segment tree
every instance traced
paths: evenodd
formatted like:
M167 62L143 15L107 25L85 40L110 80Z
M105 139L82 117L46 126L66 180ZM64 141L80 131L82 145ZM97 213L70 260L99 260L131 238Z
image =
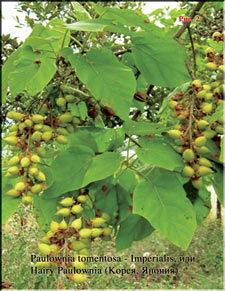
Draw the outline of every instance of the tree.
M32 204L41 230L47 232L38 245L40 254L73 256L74 262L60 262L66 270L74 266L79 269L83 268L76 256L89 256L91 245L96 238L107 239L115 235L117 251L130 247L133 241L143 239L156 229L163 233L170 241L184 250L188 247L197 228L208 214L210 207L208 184L213 184L219 199L222 204L222 171L223 153L221 149L223 141L223 74L224 70L222 50L223 33L215 31L210 39L205 40L206 45L210 40L210 47L206 46L204 61L199 62L190 26L186 24L175 34L175 27L162 29L150 22L147 16L142 13L140 4L136 9L129 9L132 4L126 3L119 9L117 3L105 3L53 2L49 3L35 2L20 2L21 9L27 12L26 20L32 28L32 33L8 58L3 67L3 99L6 103L4 118L4 132L5 172L3 188L4 222L13 214L19 203ZM85 275L70 275L66 276L79 284L87 279ZM191 51L192 62L186 63L185 47ZM193 8L193 15L203 7L201 3ZM49 262L38 262L37 267L49 266ZM188 31L183 40L185 46L181 46L179 38ZM39 21L29 16L35 10ZM197 62L199 68L205 63L204 69L197 71ZM47 19L47 24L36 23ZM68 15L63 8L70 8Z

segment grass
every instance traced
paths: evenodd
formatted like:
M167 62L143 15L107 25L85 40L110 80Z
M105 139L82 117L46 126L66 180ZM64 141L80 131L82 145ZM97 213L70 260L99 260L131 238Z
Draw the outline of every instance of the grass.
M183 251L177 247L173 245L158 232L154 232L148 239L133 243L132 248L116 253L114 241L107 241L97 240L93 247L93 255L102 256L120 256L122 261L114 263L90 263L88 267L95 266L103 269L110 266L115 266L115 268L135 268L139 274L125 274L123 277L118 274L109 275L101 274L91 275L89 282L78 285L68 280L64 275L59 277L55 275L31 275L30 270L31 263L30 260L30 254L38 254L37 245L38 239L42 236L38 228L30 210L21 206L15 215L3 226L2 247L2 281L9 283L13 283L11 289L65 289L168 289L207 289L211 290L216 289L223 290L223 235L222 226L216 221L209 221L198 228L191 244L187 251ZM146 263L143 265L151 268L178 268L178 274L164 274L142 275L141 272L143 266L142 262L134 263L130 262L130 257L131 253L135 256L161 256L165 255L174 257L176 262L167 263L165 262ZM179 262L179 256L184 256L195 257L196 262Z

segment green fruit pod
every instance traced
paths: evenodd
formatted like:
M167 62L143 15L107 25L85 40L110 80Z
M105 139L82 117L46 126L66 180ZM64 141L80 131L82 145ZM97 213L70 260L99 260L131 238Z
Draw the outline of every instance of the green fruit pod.
M66 207L72 206L74 203L74 202L73 198L69 197L65 198L59 202L60 204Z
M195 157L195 155L192 149L187 149L183 152L183 156L184 160L188 161L192 161Z
M20 161L20 157L19 156L15 156L13 157L9 160L8 165L11 166L17 165Z
M33 198L32 197L28 195L24 195L22 198L22 203L25 204L31 204L33 202Z
M91 220L91 222L93 227L100 227L104 225L106 221L101 217L97 217Z
M40 171L39 171L36 176L36 179L40 182L45 182L46 181L46 177L44 173Z
M182 133L178 130L174 129L175 130L171 130L167 131L169 135L172 139L177 139L181 137Z
M30 167L28 171L29 175L34 176L34 177L37 176L39 171L38 168L34 167Z
M64 115L59 116L60 121L63 123L68 123L72 121L73 117L71 114L72 113L67 112L67 113L62 114Z
M217 67L215 63L211 62L210 62L206 64L205 63L205 67L209 70L213 71L217 69Z
M37 142L35 141L40 141L42 138L42 133L39 131L35 131L31 136L31 140Z
M39 156L43 158L45 158L47 155L45 149L41 147L37 147L36 150L36 151L38 155Z
M75 205L74 205L71 210L72 213L74 214L78 214L83 211L83 207L79 204Z
M68 141L67 137L63 135L60 135L56 137L56 141L61 144L67 144L68 142Z
M194 142L195 145L199 147L204 146L207 140L205 136L201 136L197 138L196 138Z
M74 241L76 242L72 242L72 249L76 251L78 251L84 248L86 248L86 244L84 242L80 241Z
M199 120L197 123L198 128L201 129L205 129L209 124L206 120Z
M24 124L27 128L31 128L33 125L33 124L32 120L28 119L27 118L24 122Z
M35 123L39 123L37 124L41 123L42 124L45 118L41 115L38 114L34 114L31 118L31 120Z
M98 237L103 233L103 229L101 228L92 228L91 236L95 238Z
M197 153L201 155L207 154L211 151L205 146L203 146L201 147L196 149Z
M82 226L82 222L81 218L77 218L79 219L75 219L71 224L71 227L76 228L74 229L79 230Z
M68 131L64 128L60 127L56 129L56 133L60 135L68 135Z
M15 121L20 121L23 117L24 119L25 115L17 112L11 111L7 113L7 118L11 119Z
M19 192L14 189L10 189L12 190L9 190L5 193L8 195L14 197L19 197L21 195L20 192Z
M75 267L77 269L85 269L85 265L82 261L78 261L78 259L75 259L75 261L71 263L73 267Z
M16 183L15 187L14 187L16 191L21 192L25 190L26 186L27 185L23 182L20 182Z
M223 126L217 125L219 126L216 126L215 130L218 134L223 135L224 134L224 130Z
M30 159L33 163L40 163L40 161L41 161L39 156L35 154L33 154Z
M77 201L82 203L86 203L88 199L88 196L86 195L80 195L77 197Z
M56 99L56 104L60 107L64 107L66 105L66 101L65 98L60 97Z
M203 182L202 178L197 178L199 179L192 180L192 184L194 188L199 189L201 189L203 186Z
M200 176L204 176L214 173L213 170L212 171L209 167L203 166L199 166L198 171L198 175Z
M50 228L52 232L54 232L58 231L59 227L59 223L55 221L51 221Z
M192 81L192 86L199 88L202 86L201 81L196 79L197 80Z
M68 226L65 220L63 219L59 224L59 229L64 229L64 230L68 228Z
M14 167L10 167L7 172L8 173L11 175L16 176L19 174L19 168L16 166L12 166Z
M77 284L86 282L88 279L88 277L84 274L75 274L72 276L72 280L76 283L77 283Z
M182 175L185 177L192 177L194 174L194 169L193 168L189 166L185 166L182 172Z
M52 131L47 131L43 133L42 136L42 140L47 142L51 140L52 136Z
M10 136L5 138L4 139L4 140L7 144L12 145L16 145L18 141L18 138L14 136Z
M27 157L23 157L20 162L21 166L24 168L28 167L30 164L30 159Z
M212 167L212 166L211 162L207 159L203 157L201 157L201 159L200 157L198 161L199 165L208 167Z
M33 194L37 194L41 192L43 190L43 186L42 188L41 184L37 184L31 187L31 191Z
M65 98L68 103L73 103L76 99L77 98L73 95L66 95Z
M71 215L70 214L70 208L63 208L59 209L56 213L56 215L67 216Z
M92 230L88 228L84 228L79 231L80 238L89 238L91 236Z
M213 108L212 104L208 103L204 103L202 107L202 111L207 114L211 113L213 109Z
M43 243L39 243L38 246L38 248L41 254L48 255L50 254L51 250L49 245Z

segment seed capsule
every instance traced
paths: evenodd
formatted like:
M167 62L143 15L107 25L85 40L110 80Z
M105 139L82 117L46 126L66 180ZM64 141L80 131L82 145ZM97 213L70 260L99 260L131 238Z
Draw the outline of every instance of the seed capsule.
M54 232L58 231L59 227L59 223L54 221L52 221L50 225L50 228L52 232Z
M27 185L23 182L18 182L15 186L15 190L20 192L25 190L26 186Z
M34 163L40 163L40 157L37 155L33 154L31 157L31 161Z
M175 139L180 138L180 137L182 134L179 130L173 129L175 130L169 130L168 133L171 138Z
M98 237L102 234L103 230L102 228L92 228L92 231L91 236L94 237Z
M19 168L16 166L12 166L14 167L10 167L7 172L8 173L14 176L18 175L19 173Z
M67 144L68 142L68 138L67 140L66 136L60 135L56 137L56 141L61 144Z
M200 166L198 169L198 172L199 176L205 176L213 173L213 171L208 167L204 166Z
M36 176L37 175L39 171L38 168L34 167L30 167L28 171L29 174L33 176Z
M204 103L202 107L202 111L207 114L212 113L210 112L214 109L213 108L212 104L208 103Z
M45 182L46 181L46 177L44 173L40 171L39 171L37 175L36 174L36 179L40 182Z
M8 191L7 190L6 194L13 197L17 197L20 196L20 193L14 189L12 189Z
M27 157L23 157L20 162L21 166L24 168L29 166L30 164L30 159Z
M72 276L72 280L76 283L82 283L88 280L87 276L84 274L75 274Z
M11 111L7 113L7 118L11 119L15 121L19 121L26 115L17 112Z
M33 202L33 198L32 197L28 195L24 195L22 198L22 203L27 204L29 204Z
M80 230L79 233L80 237L83 238L89 238L91 236L92 230L87 228L84 228Z
M46 255L50 254L51 250L49 245L43 243L39 243L38 247L40 252L45 255Z
M67 229L68 227L68 226L65 220L64 219L60 222L59 227L59 229Z
M106 221L102 217L98 217L96 218L95 218L91 220L93 228L94 227L99 227L104 225Z
M77 201L82 203L86 203L88 199L89 198L85 195L80 195L77 197Z
M191 149L187 149L183 152L183 156L184 160L189 161L193 160L195 156L193 151Z
M59 116L60 121L63 123L67 123L72 121L73 117L71 114L72 113L67 112L67 113L62 114L64 115Z
M77 218L79 219L75 219L71 224L71 227L76 228L74 229L79 230L82 226L82 222L81 218Z
M198 146L199 147L204 146L207 140L205 136L201 136L197 138L196 138L194 142L194 144Z
M201 129L205 129L209 124L206 120L199 120L197 124L198 128Z
M67 216L71 215L70 214L70 209L68 208L63 208L59 209L56 213L56 215Z
M86 248L86 244L84 242L80 241L74 241L76 242L72 242L72 249L76 251L78 251L84 248Z
M43 133L42 136L42 140L46 141L46 142L50 140L51 140L52 136L52 131L47 131Z
M31 118L31 120L35 123L43 123L44 119L45 119L42 115L36 114L34 114Z
M65 98L60 97L56 99L56 104L60 107L62 107L66 105L66 101Z
M39 184L37 184L31 187L31 191L33 194L37 194L40 193L43 189L41 185Z
M185 166L182 172L182 175L185 177L190 177L194 175L194 169L193 168L189 166Z
M203 157L198 160L199 165L208 167L212 167L212 166L211 162L207 159Z
M78 205L74 205L71 210L71 211L73 214L77 214L83 211L83 209L81 205L79 203Z
M42 138L42 133L40 131L36 131L32 134L31 139L33 141L40 141Z
M4 139L4 140L7 144L12 145L16 145L18 141L18 138L14 136L10 136L5 138Z
M15 156L13 157L9 160L8 165L13 166L19 163L20 161L20 160L19 156Z
M64 199L60 201L60 204L66 207L72 206L74 203L74 202L73 198L69 197L65 198Z

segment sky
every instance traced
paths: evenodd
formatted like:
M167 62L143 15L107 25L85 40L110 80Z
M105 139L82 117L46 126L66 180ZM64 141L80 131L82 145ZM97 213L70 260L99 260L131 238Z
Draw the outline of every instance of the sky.
M18 16L20 21L23 22L23 21L25 17L26 13L20 13L16 11L16 7L18 3L18 1L13 2L9 2L3 1L2 4L2 14L4 18L2 20L2 33L5 34L11 34L11 36L16 37L20 40L22 41L30 34L31 30L31 29L27 27L20 28L14 27L18 24L17 23L15 19L16 14ZM162 8L170 6L170 8L177 8L179 4L176 2L156 2L152 1L154 2L145 2L146 4L144 10L146 14L151 12L155 10L155 9Z

